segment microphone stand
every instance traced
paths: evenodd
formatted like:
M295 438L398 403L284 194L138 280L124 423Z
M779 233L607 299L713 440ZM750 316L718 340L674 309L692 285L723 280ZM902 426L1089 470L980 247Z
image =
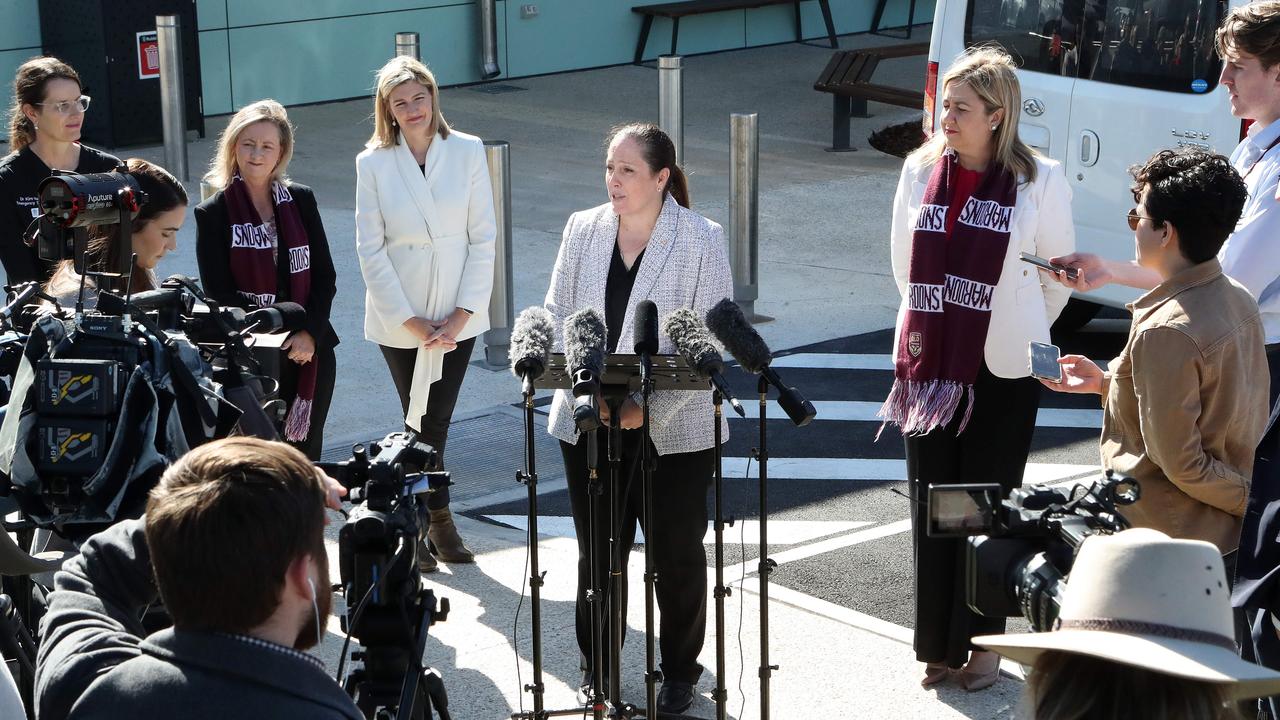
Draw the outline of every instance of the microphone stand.
M591 569L592 586L587 595L591 613L591 648L592 688L591 709L594 720L603 720L605 707L602 670L603 651L599 629L604 627L603 587L597 562L598 547L596 541L603 490L598 467L598 439L596 430L587 431L588 493L589 497L588 512L589 539L588 546L588 562ZM596 403L593 396L590 403Z
M731 593L724 583L724 558L723 535L724 525L722 507L722 482L723 478L722 457L722 435L723 397L719 389L713 389L714 421L714 459L715 465L714 488L714 529L716 585L714 589L716 637L716 686L713 692L713 699L716 705L716 720L727 720L727 691L724 685L726 672L725 641L725 597Z
M533 694L533 714L514 714L512 718L528 718L532 720L544 720L547 716L544 711L544 699L541 615L540 611L541 589L544 583L539 567L537 476L535 461L534 390L530 382L524 393L525 467L516 473L517 482L526 485L528 500L527 540L529 546L531 613L533 682L522 689Z
M768 591L769 576L776 566L776 562L768 557L767 525L768 517L768 506L767 487L768 483L767 416L769 380L763 375L758 379L759 411L759 447L753 451L759 466L759 504L760 510L759 527L760 539L758 568L760 604L760 637L761 647L759 672L760 686L760 720L770 720L770 681L773 670L777 670L778 666L769 664L769 620Z

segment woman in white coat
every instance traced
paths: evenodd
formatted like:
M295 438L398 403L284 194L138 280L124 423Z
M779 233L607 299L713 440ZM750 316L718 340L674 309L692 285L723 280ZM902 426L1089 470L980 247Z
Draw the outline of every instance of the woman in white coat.
M915 580L915 648L918 660L925 663L924 687L944 681L959 667L958 679L968 691L988 687L998 678L998 655L973 647L971 636L1003 632L1004 618L985 618L972 612L965 602L963 541L926 536L930 484L999 483L1006 494L1020 485L1031 442L1040 395L1039 383L1029 376L1028 341L1049 342L1049 328L1070 294L1056 282L1043 282L1035 268L1018 260L1022 251L1049 258L1075 247L1068 186L1060 164L1037 155L1016 135L1021 94L1011 58L1001 50L977 47L961 57L944 78L941 131L906 160L895 197L891 236L893 271L903 299L895 329L895 381L880 415L904 431L912 513Z
M493 283L496 223L484 150L481 139L452 130L441 115L437 82L424 64L409 57L396 57L379 70L375 95L375 131L365 150L357 156L356 243L366 290L365 337L380 346L400 398L406 426L440 453L441 467L451 417L476 337L489 328L488 307ZM429 527L426 546L418 549L422 571L435 571L435 556L447 562L473 562L473 557L458 534L448 507L447 487L428 496Z

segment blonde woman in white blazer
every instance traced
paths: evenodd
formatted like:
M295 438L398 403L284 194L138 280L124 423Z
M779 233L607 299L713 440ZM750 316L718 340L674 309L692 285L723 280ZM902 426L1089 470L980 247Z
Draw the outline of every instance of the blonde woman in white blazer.
M923 529L928 513L927 490L930 484L999 483L1006 494L1020 485L1030 447L1041 390L1029 369L1028 342L1049 342L1049 328L1068 300L1069 290L1018 259L1022 251L1048 258L1074 249L1070 193L1061 165L1036 154L1016 136L1021 96L1012 60L1000 49L976 48L964 54L945 76L941 130L905 162L895 198L891 234L893 273L903 298L895 330L895 380L880 415L904 432L912 511L915 582L915 652L925 666L921 685L928 687L953 677L970 692L990 686L998 678L998 656L971 644L972 635L1003 633L1004 618L986 618L971 612L965 601L962 541L953 538L929 538Z
M661 318L680 308L690 308L701 316L733 290L722 227L690 210L686 178L676 163L674 147L669 137L652 124L632 124L616 129L610 137L604 179L611 202L569 217L545 302L555 321L557 351L563 351L560 333L564 320L575 311L593 307L606 319L608 352L631 353L635 306L645 299L654 301ZM702 542L707 524L706 495L714 470L714 418L710 392L655 391L650 398L651 457L656 457L652 537L648 538L658 574L656 598L660 613L660 641L663 681L657 700L659 713L679 714L689 707L702 668L696 659L703 645L706 620L706 565ZM576 630L584 671L580 700L587 701L592 649L590 611L585 592L592 587L592 567L589 561L588 507L594 497L602 514L612 501L610 493L588 496L586 437L580 437L570 413L571 400L565 391L557 391L550 410L549 432L560 440L579 548ZM638 462L642 441L640 408L634 398L625 401L618 418L601 418L621 426L625 497L620 499L619 539L624 557L629 553L643 506ZM608 522L597 526L597 547L608 547ZM608 447L608 429L596 430L602 459ZM595 570L602 578L608 567L607 553L599 553ZM676 352L669 338L660 334L659 353ZM607 648L607 627L598 627L601 648ZM601 660L601 675L611 666L607 655Z
M365 150L357 156L356 239L359 260L366 287L365 336L381 347L401 401L406 426L439 452L442 463L450 420L476 337L489 328L488 307L493 283L496 223L485 156L481 139L452 130L441 115L437 82L424 64L409 57L396 57L379 70L375 98L375 131ZM435 558L450 562L474 562L458 534L448 507L447 487L428 496L422 519L429 522L426 545L418 549L422 571L436 570Z

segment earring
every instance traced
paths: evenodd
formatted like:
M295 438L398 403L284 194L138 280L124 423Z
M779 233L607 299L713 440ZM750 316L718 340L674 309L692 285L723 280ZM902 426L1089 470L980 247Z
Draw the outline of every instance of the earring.
M997 130L998 126L999 125L994 124L990 127L993 132Z

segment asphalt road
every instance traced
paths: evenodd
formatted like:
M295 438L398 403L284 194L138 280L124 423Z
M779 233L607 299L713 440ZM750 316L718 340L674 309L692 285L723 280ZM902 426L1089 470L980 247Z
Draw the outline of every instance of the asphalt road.
M913 590L903 444L900 435L887 430L877 443L874 412L892 384L891 329L837 339L776 353L774 365L787 383L800 389L818 407L818 418L803 429L792 426L775 402L769 405L767 427L769 453L768 512L769 556L779 563L771 578L774 583L909 629ZM736 522L725 530L726 580L731 583L756 571L758 552L759 489L758 464L747 460L760 442L755 377L735 369L727 375L735 394L751 412L746 420L730 415L730 438L725 447L724 516ZM1059 482L1088 477L1097 472L1101 413L1096 396L1069 396L1044 390L1025 482ZM1123 345L1125 321L1113 318L1054 338L1064 353L1081 353L1102 361L1112 358ZM554 535L572 535L567 494L559 490L540 498L540 532ZM525 503L511 502L477 508L467 513L477 518L524 528ZM707 549L709 566L715 562L709 531Z

